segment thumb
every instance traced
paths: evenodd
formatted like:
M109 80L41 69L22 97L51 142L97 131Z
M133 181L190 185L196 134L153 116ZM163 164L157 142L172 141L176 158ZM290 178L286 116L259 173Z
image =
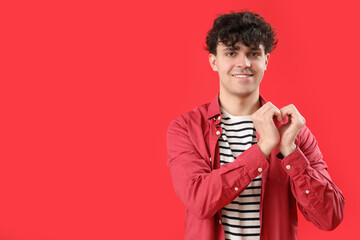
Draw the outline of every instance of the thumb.
M283 117L281 113L277 115L276 114L276 119L279 123L280 122L283 120Z

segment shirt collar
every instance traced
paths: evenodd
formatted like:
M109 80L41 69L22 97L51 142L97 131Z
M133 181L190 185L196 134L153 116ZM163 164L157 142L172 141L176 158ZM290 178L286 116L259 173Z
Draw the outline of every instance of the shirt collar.
M210 103L207 114L207 119L209 119L216 116L220 115L221 111L220 112L219 98L219 94L220 92L217 93L217 94ZM261 106L265 104L267 102L264 97L260 94L259 93L259 97L261 105Z

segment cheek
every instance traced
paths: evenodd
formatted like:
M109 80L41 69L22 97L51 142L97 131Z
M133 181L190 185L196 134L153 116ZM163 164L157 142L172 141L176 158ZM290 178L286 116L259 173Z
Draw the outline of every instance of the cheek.
M262 73L265 69L265 65L266 67L265 63L258 63L254 65L254 68L257 72Z
M226 74L228 72L231 70L231 64L225 63L224 62L221 66L221 71Z

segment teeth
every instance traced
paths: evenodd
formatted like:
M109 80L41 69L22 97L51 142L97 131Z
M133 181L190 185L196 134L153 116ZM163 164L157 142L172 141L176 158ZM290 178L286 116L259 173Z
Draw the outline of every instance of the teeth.
M250 77L252 75L232 75L235 77Z

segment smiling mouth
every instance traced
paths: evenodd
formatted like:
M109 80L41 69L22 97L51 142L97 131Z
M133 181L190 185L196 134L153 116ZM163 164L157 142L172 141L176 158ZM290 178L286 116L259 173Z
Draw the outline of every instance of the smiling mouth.
M246 78L251 77L254 75L252 74L233 74L232 76L236 78Z

